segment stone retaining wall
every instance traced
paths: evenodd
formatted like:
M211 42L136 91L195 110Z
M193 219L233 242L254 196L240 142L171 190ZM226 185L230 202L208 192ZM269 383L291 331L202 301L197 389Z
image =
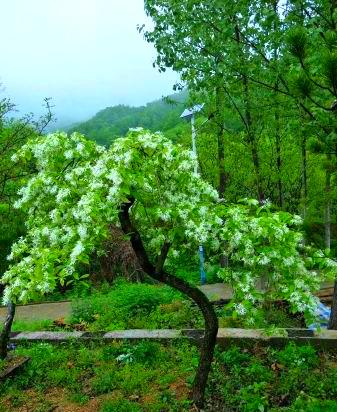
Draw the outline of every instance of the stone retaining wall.
M46 331L38 332L12 332L10 342L17 344L27 342L44 342L57 343L71 341L80 341L78 342L93 341L109 342L117 340L137 341L135 340L145 339L161 341L167 341L181 339L186 339L194 343L198 344L202 338L203 334L203 330L173 330L169 329L157 330L125 330L108 332L94 333L74 331L75 332L50 332ZM284 329L273 335L267 335L264 330L258 329L241 329L227 328L218 330L217 343L221 346L226 346L233 344L241 346L245 346L251 344L259 344L278 347L283 346L291 341L300 344L309 344L324 349L337 349L337 331L331 330L322 330L319 332L315 332L305 329Z

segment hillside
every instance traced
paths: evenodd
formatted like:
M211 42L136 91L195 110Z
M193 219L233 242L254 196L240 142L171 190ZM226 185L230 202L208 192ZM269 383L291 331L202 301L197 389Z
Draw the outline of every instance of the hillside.
M180 115L184 109L184 103L187 97L186 91L169 96L167 100L160 99L139 107L132 107L125 105L119 105L106 108L100 111L92 118L84 122L72 127L70 131L78 131L102 145L109 146L115 138L126 134L129 128L138 127L142 127L154 131L161 131L165 132L174 140L186 126L186 123L180 119Z

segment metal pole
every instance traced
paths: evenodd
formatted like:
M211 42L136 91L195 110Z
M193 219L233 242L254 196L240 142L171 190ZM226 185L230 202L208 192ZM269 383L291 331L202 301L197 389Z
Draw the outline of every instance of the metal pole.
M206 274L204 268L204 249L202 245L199 245L199 252L200 272L200 280L202 285L206 284ZM193 113L191 117L192 138L192 150L194 154L196 159L197 159L196 139L195 122L195 114ZM198 164L196 160L194 171L196 175L198 171Z
M200 277L201 283L202 285L206 284L206 273L204 269L204 250L202 245L199 245L199 252L200 270Z

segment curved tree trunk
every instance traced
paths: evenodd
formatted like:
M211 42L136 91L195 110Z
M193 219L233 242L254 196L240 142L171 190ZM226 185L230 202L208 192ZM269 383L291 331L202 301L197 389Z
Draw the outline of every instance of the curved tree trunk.
M124 203L119 214L119 219L124 233L130 236L131 243L141 266L145 273L146 273L154 279L178 290L186 295L196 303L202 312L205 322L205 332L200 351L200 359L193 385L192 392L192 399L197 407L202 407L204 400L206 386L209 373L211 368L218 329L218 320L212 305L204 294L197 288L183 280L163 271L164 263L170 246L169 243L164 243L161 253L155 266L150 262L138 231L133 225L130 219L129 210L133 204L134 199L130 199L130 203Z
M0 359L2 360L6 358L7 354L7 347L9 340L9 338L13 321L15 313L15 304L11 302L8 304L7 315L7 316L3 326L3 330L1 331L0 338Z

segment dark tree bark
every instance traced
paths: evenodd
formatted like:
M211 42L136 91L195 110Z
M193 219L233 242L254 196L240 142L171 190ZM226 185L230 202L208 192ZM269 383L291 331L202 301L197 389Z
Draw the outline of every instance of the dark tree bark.
M0 359L2 360L6 358L7 354L7 347L9 340L9 338L13 321L15 313L15 304L10 302L8 305L7 310L7 316L2 330L0 336Z
M280 108L278 100L278 96L276 92L274 92L274 102L276 103L274 115L275 121L275 134L276 156L277 177L278 199L278 204L281 209L283 208L283 188L281 176L282 162L281 149L280 118ZM274 16L273 29L276 33L279 29L278 18L278 0L275 0L272 6L273 8ZM276 63L279 59L278 47L274 43L273 56ZM275 84L275 88L278 89L279 87L279 77L277 74Z
M327 155L327 168L325 174L325 204L324 217L325 237L325 247L329 249L330 249L331 245L331 155Z
M277 160L278 180L277 179L278 193L278 203L280 208L283 208L283 193L282 189L281 170L281 162L280 147L277 135L276 137L276 142Z
M337 330L337 281L335 281L334 284L334 289L332 303L330 318L328 326L328 330L329 329Z
M304 219L306 218L307 210L308 185L307 180L307 153L306 149L307 141L305 133L302 131L301 147L302 165L302 197L303 209L302 214Z
M281 146L280 125L279 107L276 107L275 112L275 122L276 126L275 130L275 134L276 156L277 177L278 199L278 205L282 210L283 206L283 191L281 175L282 167Z
M247 142L250 147L255 174L256 188L258 199L261 205L264 203L265 197L262 187L261 171L260 165L260 161L258 149L258 144L254 128L254 122L251 104L250 87L249 78L246 73L241 73L241 78L243 89L242 93L243 95L243 114L240 115L246 129L247 137ZM235 38L237 43L242 45L240 52L241 53L242 67L246 67L247 60L246 51L247 45L243 42L242 42L240 30L238 24L235 27Z
M216 128L217 139L218 153L219 181L218 193L220 198L224 198L224 196L226 185L225 159L225 155L224 151L225 147L224 140L224 117L225 95L225 91L223 85L223 80L222 77L219 81L215 91L216 97L216 112L215 116Z
M148 257L139 233L133 224L130 218L129 211L135 201L131 198L129 203L124 203L121 207L119 218L124 233L130 236L130 241L137 256L140 264L145 273L154 279L178 290L186 295L197 304L203 315L205 322L205 331L200 351L200 359L193 385L192 392L192 399L197 407L203 407L206 386L209 373L211 368L218 329L218 320L213 307L206 296L197 288L183 280L163 271L164 263L170 246L168 242L164 243L161 253L157 261L155 267L150 261Z
M259 201L261 205L265 199L265 196L262 188L261 179L260 161L259 156L256 137L253 128L253 121L250 100L249 89L249 85L247 76L243 75L242 77L244 93L243 94L244 108L246 120L247 136L247 141L250 146L252 155L252 159L254 167L255 172L256 188Z

